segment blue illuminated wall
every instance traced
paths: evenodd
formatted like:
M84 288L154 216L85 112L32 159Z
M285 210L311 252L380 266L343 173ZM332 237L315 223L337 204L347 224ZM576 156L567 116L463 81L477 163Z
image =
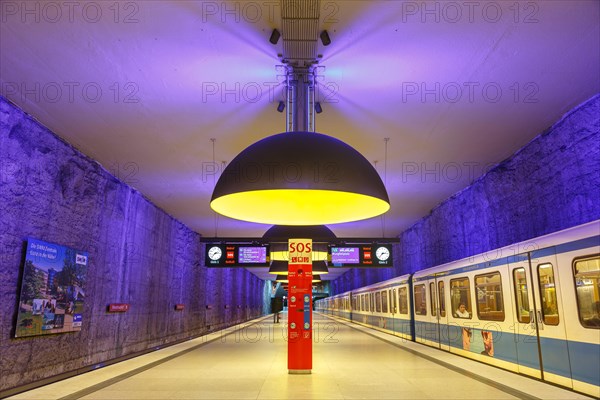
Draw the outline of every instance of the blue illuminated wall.
M429 214L400 235L400 244L395 247L394 269L387 272L378 271L351 270L332 283L333 293L339 293L382 280L449 262L595 220L600 219L600 95L596 95L585 103L570 111L560 120L506 160L502 162L468 187L444 201Z
M115 178L97 164L0 96L0 397L9 389L80 369L199 335L260 316L263 311L264 282L244 269L208 269L203 266L203 246L198 235L154 205L135 190ZM88 280L85 286L83 326L81 332L20 339L12 339L16 315L25 241L28 236L89 252ZM105 311L109 303L129 303L130 309L128 313L110 314ZM175 311L174 304L184 304L184 311Z

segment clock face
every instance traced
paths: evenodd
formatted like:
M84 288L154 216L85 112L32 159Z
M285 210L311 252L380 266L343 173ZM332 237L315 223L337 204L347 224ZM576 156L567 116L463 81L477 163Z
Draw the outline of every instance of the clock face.
M389 250L385 247L378 247L376 251L376 256L378 260L384 261L388 259L390 255L390 254Z
M212 246L208 251L208 255L211 260L215 260L215 261L220 259L222 255L222 251L220 247L216 246Z

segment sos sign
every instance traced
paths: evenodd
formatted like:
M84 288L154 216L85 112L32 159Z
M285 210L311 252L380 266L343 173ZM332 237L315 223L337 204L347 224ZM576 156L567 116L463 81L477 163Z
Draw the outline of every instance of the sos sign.
M289 239L288 243L289 259L289 264L312 264L312 239Z

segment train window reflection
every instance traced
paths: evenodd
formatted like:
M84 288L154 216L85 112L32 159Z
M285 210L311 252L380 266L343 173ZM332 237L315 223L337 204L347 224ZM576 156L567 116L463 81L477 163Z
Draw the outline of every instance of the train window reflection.
M592 257L574 260L574 273L579 319L582 325L587 328L600 328L600 255Z
M513 270L513 281L515 292L516 300L515 304L516 306L516 310L517 318L520 323L530 323L530 315L529 296L527 290L527 283L526 276L524 268L517 268Z
M494 272L483 275L479 275L475 277L475 288L477 296L477 309L479 320L505 321L505 313L503 305L503 299L500 272Z
M439 281L438 284L438 291L439 303L440 317L444 317L446 316L445 305L444 281Z
M430 286L430 305L432 317L437 315L435 303L435 286L433 282L431 282L429 286Z
M414 294L415 314L420 315L427 315L426 302L426 293L425 284L419 285L414 285Z
M408 294L407 287L401 287L399 290L399 303L400 311L399 309L400 314L408 314Z
M544 323L548 325L559 325L559 317L556 291L554 274L552 264L548 263L538 265L539 287L541 297L543 320Z
M384 313L388 313L388 297L387 290L381 292L382 312Z
M451 299L451 303L453 315L456 318L471 318L472 314L472 309L470 291L470 284L468 278L458 278L450 281ZM464 311L461 306L461 305L464 305Z

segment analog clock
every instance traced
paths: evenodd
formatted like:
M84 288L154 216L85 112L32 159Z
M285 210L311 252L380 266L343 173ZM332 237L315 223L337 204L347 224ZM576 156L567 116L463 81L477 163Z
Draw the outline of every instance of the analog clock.
M222 251L220 247L216 246L212 246L208 251L208 255L210 259L215 261L220 259L222 255Z
M390 257L390 252L388 248L384 247L378 247L376 251L376 256L378 260L385 261Z

